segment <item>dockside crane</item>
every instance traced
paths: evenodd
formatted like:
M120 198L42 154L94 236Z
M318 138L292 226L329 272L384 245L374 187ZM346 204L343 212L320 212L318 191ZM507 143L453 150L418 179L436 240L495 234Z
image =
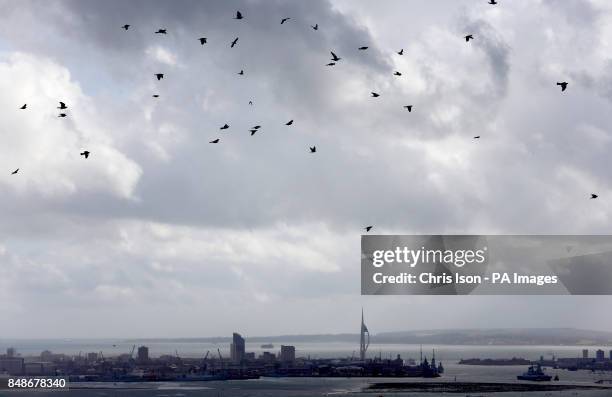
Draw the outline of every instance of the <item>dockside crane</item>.
M129 356L130 360L134 359L133 358L133 355L136 347L135 343L132 348Z
M222 356L219 348L217 348L220 362L221 366L221 369L224 370L224 364Z
M210 350L208 350L202 360L202 372L205 372L207 368L207 363L206 361L208 356L210 352Z

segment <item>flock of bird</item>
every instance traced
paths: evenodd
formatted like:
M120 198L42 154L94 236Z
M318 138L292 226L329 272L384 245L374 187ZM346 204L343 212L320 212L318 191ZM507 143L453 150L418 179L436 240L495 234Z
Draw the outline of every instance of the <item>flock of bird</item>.
M330 51L331 56L330 62L325 65L333 68L342 58L332 51ZM564 81L555 83L561 88L561 92L565 92L568 87L568 82ZM256 125L249 130L252 136L261 129L261 125ZM474 34L468 34L463 37L467 43L475 39ZM245 18L241 12L237 10L234 20L243 20ZM60 101L57 109L64 111L68 108L66 104ZM202 46L208 43L207 37L201 37L197 39ZM153 33L165 35L168 33L166 28L161 28ZM92 154L87 150L84 150L79 154L86 159ZM230 48L234 48L238 44L239 37L236 37L230 44ZM154 76L159 81L164 78L164 73L155 73ZM280 24L282 25L291 20L290 16L281 19ZM413 109L413 105L405 105L402 107L411 113ZM361 52L368 50L369 46L361 46L356 49ZM371 98L378 98L382 94L375 92L371 92ZM131 25L126 24L120 27L126 31L130 30ZM228 130L230 127L227 123L220 127L220 130ZM216 138L208 143L215 144L220 143L220 138ZM310 153L317 153L316 146L309 147ZM489 0L487 4L494 5L499 4L496 0ZM374 227L370 225L364 228L366 232L370 232ZM392 74L397 77L401 77L403 73L396 71ZM403 48L395 52L401 56L405 53ZM67 117L67 113L61 112L57 116L63 118ZM319 24L309 26L316 31L319 29ZM598 198L598 194L591 194L590 200ZM293 119L284 124L287 126L293 125ZM23 110L27 109L27 104L23 104L19 109ZM14 175L20 172L18 168L10 173ZM237 75L244 75L244 70L240 70ZM159 98L159 94L153 94L153 98ZM480 139L480 135L472 137L475 139ZM253 105L253 101L249 101L249 105Z

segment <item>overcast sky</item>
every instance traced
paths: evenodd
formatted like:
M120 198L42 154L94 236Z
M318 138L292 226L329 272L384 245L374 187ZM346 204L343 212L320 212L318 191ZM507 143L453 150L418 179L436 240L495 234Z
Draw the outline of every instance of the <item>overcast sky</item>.
M371 223L379 234L447 233L498 234L611 234L612 196L612 55L612 4L604 0L501 0L493 7L486 0L408 1L143 1L2 1L0 12L0 337L154 337L227 335L236 330L246 335L358 332L362 304L372 332L429 328L525 327L565 326L612 330L612 318L604 313L612 299L588 297L360 297L360 234ZM58 118L58 100L66 102L68 118ZM342 58L335 67L326 67L332 50ZM569 81L568 91L561 93L556 81ZM87 161L78 154L85 148L92 153ZM248 130L254 125L263 126L253 137ZM468 45L462 37L470 32L475 38ZM168 35L153 34L158 28L167 28ZM208 43L201 47L198 37L207 37ZM232 19L238 9L246 18ZM401 107L412 103L411 114ZM154 73L166 74L159 82Z

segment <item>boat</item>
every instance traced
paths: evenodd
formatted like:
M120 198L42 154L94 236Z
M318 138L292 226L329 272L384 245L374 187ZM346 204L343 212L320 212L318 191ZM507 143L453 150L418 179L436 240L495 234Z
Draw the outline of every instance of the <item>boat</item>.
M527 372L517 376L517 380L536 381L550 381L552 378L552 376L545 374L540 364L536 364L538 365L533 365L529 367Z
M269 344L262 344L261 347L263 349L271 349L275 347L273 346L275 345L267 343Z

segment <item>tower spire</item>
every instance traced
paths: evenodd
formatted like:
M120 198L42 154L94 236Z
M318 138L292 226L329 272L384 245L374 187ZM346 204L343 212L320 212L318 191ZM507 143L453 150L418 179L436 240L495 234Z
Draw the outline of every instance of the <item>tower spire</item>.
M362 308L361 326L360 335L360 360L363 361L365 360L366 352L369 346L370 342L370 335L367 327L365 324L364 319L363 306Z

